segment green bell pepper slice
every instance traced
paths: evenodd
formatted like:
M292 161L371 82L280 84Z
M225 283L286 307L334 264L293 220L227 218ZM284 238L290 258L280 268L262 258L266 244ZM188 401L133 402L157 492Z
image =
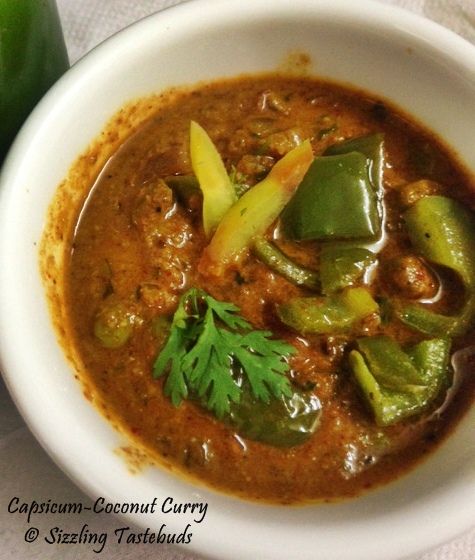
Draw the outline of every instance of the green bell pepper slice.
M234 428L238 434L246 438L277 447L291 447L302 444L310 438L319 425L322 407L318 398L312 393L293 387L291 396L283 396L278 399L273 399L268 403L257 400L253 397L250 390L244 390L239 403L231 403L230 413L223 418L224 422Z
M281 217L284 232L290 238L296 240L319 240L340 239L373 238L380 232L381 222L377 197L369 179L368 168L368 159L362 153L352 152L347 154L319 157L315 158L293 197L284 210Z
M419 373L409 357L401 348L398 343L388 336L377 336L361 338L357 340L357 346L359 350L364 356L370 370L380 383L385 387L395 389L400 389L410 385L416 386L420 384L420 377Z
M367 160L367 166L370 182L378 198L382 200L383 194L383 174L384 154L383 150L384 144L384 136L381 132L347 140L331 146L325 151L324 155L335 155L344 154L352 152L359 152L366 156Z
M292 200L282 214L283 229L289 237L298 240L308 239L359 238L371 238L377 236L381 230L383 186L382 182L383 172L383 134L378 133L344 141L329 147L321 158L316 158Z
M303 335L307 333L318 334L332 334L348 332L356 322L373 313L377 313L380 308L366 289L359 287L357 288L350 288L342 292L329 297L297 297L277 307L277 312L281 321Z
M302 286L312 289L319 289L320 283L319 277L317 272L300 266L287 257L283 252L272 243L263 238L258 238L254 241L253 248L254 252L260 260L276 272L284 277L295 285Z
M412 304L400 308L397 313L402 322L411 327L426 334L434 336L460 336L475 325L475 222L472 214L457 201L443 196L429 196L421 199L405 212L404 221L412 244L419 253L430 262L452 269L460 276L465 288L465 301L462 309L457 315L449 316L434 313L425 306Z
M414 346L406 353L397 343L387 336L379 336L357 339L358 350L351 350L349 357L349 363L355 380L360 388L363 398L373 414L377 425L388 426L415 415L422 413L434 400L449 381L450 339L433 339L424 341Z
M273 270L297 286L302 286L314 290L320 290L325 295L330 295L355 284L376 261L376 255L365 248L334 245L323 247L320 254L320 267L319 271L309 269L299 265L293 261L271 242L263 238L256 238L253 245L253 251L259 259Z
M413 413L415 406L412 395L408 395L389 389L382 388L368 367L361 353L353 349L349 355L349 362L352 369L355 380L359 386L368 407L371 411L378 426L388 426L396 423Z
M320 277L322 293L326 295L332 294L356 283L376 261L376 255L370 251L366 249L358 247L351 247L330 245L322 248L320 255Z
M420 373L422 380L427 384L426 397L428 401L433 400L443 388L448 386L448 371L451 343L450 339L445 338L422 341L411 348L407 352L416 367Z

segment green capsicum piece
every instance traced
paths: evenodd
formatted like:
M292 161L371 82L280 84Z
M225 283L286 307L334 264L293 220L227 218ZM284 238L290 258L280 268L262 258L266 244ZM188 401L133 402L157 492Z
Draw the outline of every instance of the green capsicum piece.
M367 160L367 165L370 181L373 188L379 199L382 199L383 193L383 170L384 156L383 151L384 135L381 133L377 133L347 140L331 146L325 151L324 155L335 155L344 154L352 152L359 152L366 156Z
M318 240L374 238L381 230L381 217L378 204L378 196L373 187L369 177L369 159L361 152L351 152L345 154L315 158L293 197L284 210L281 216L283 230L288 237L295 240Z
M370 251L366 249L358 247L350 247L330 245L322 248L320 255L320 277L322 293L328 295L336 292L357 282L364 274L376 261L376 255Z
M378 426L387 426L398 422L408 416L412 414L415 406L413 396L404 393L382 388L368 367L361 353L353 349L349 355L349 361L353 374L354 378L358 385L368 407L371 411Z
M255 240L253 246L253 251L262 262L294 284L300 286L304 286L311 289L318 289L320 285L319 277L317 272L303 267L295 263L290 259L272 243L261 237Z
M423 341L410 348L407 352L413 363L418 370L423 381L427 385L426 396L427 400L429 401L435 398L443 388L448 386L448 372L451 344L450 339L444 338L432 339Z
M172 175L174 176L169 176L164 179L168 187L172 189L173 192L179 201L185 204L193 197L198 196L202 197L202 192L197 178L193 175Z
M460 336L475 325L475 223L472 214L457 201L443 196L429 196L421 199L405 212L404 221L412 244L423 257L434 264L452 269L460 276L465 288L465 301L460 313L449 316L434 313L427 306L411 304L400 308L397 313L403 323L426 334L436 336Z
M364 356L370 370L380 383L385 387L395 389L401 389L410 385L416 386L420 384L420 375L409 356L402 350L398 343L388 336L377 336L361 338L357 340L357 345L358 349Z
M276 272L294 284L314 290L320 290L325 295L330 295L354 284L362 277L369 267L376 262L376 255L365 248L340 246L333 245L322 248L320 255L320 268L319 272L301 266L293 261L271 242L263 238L258 238L254 241L253 250L258 258Z
M378 305L366 289L360 287L356 288L350 288L342 292L329 297L299 297L291 299L286 303L278 306L277 312L282 322L303 334L309 333L316 334L335 334L349 331L356 322L373 313L378 312Z
M451 342L447 339L433 339L424 341L414 346L407 353L387 335L357 339L357 350L353 350L349 356L349 361L355 380L360 388L364 400L373 413L376 423L381 426L388 426L425 411L439 394L443 387L448 385L448 368Z
M291 202L283 213L283 221L284 229L291 238L298 239L363 238L377 237L381 230L382 203L383 189L382 181L383 173L383 134L378 133L345 141L329 147L322 158L317 158L308 173ZM358 158L353 157L355 153L360 154Z
M277 447L290 447L302 444L309 439L318 427L322 408L320 401L313 393L293 387L291 396L283 396L278 399L272 399L268 404L254 398L249 390L243 390L242 396L239 403L231 403L230 413L223 418L225 422L235 428L237 433L246 438L268 444Z

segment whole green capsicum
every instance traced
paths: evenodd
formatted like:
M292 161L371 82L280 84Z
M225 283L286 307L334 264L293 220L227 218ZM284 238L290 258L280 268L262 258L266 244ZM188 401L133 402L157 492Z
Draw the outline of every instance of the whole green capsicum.
M17 130L37 102L46 91L67 69L69 64L55 0L24 0L18 1L0 0L0 164Z
M397 313L402 322L415 329L427 334L437 336L459 336L474 326L475 322L475 223L472 214L457 201L443 196L429 196L421 199L405 212L404 221L412 244L419 253L431 263L449 268L456 272L463 282L465 290L465 301L462 309L457 315L447 316L433 312L425 306L413 304L401 307Z

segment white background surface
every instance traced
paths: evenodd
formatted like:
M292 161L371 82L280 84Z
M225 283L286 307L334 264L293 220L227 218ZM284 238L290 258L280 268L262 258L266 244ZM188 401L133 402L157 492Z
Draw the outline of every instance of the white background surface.
M52 462L33 437L19 415L1 380L0 383L0 560L83 560L97 558L104 560L120 559L197 560L183 549L161 545L116 545L109 539L102 553L95 554L90 545L48 545L40 539L33 544L25 544L24 535L29 526L24 517L18 514L9 514L7 508L12 497L17 496L24 502L45 502L49 499L55 502L80 502L87 506L91 503ZM179 3L181 0L143 0L132 2L128 0L57 0L63 24L70 59L73 63L105 38L129 24L155 11ZM435 20L475 43L475 0L379 0L385 3L398 5ZM66 532L78 531L86 523L90 531L111 533L124 524L109 515L86 512L79 516L43 515L34 517L31 524L39 529L42 534L48 533L51 527L59 526ZM442 547L410 560L475 560L475 530ZM45 415L49 405L45 403ZM380 559L384 560L384 549Z

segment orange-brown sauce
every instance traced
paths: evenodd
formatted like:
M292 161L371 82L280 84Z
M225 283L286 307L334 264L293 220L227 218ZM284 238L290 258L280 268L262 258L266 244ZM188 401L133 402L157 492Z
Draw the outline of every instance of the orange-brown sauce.
M215 142L228 168L247 174L251 184L288 150L295 138L310 138L316 156L338 141L374 132L385 133L385 237L370 289L384 297L392 292L384 273L384 263L411 250L401 223L400 186L425 177L439 183L443 193L473 205L473 196L466 175L436 139L390 107L363 94L311 79L264 76L219 82L173 95L168 103L158 102L156 113L124 142L100 173L80 213L66 270L66 310L74 345L82 361L82 368L113 414L148 448L186 473L220 489L249 498L284 503L355 496L366 489L387 482L407 470L439 442L473 398L474 382L467 379L444 413L383 428L377 427L361 402L345 364L348 336L309 336L305 338L282 325L275 315L275 305L307 291L295 286L249 254L221 278L212 283L197 272L197 263L207 242L202 229L199 199L184 207L160 179L192 172L188 150L190 119L200 123ZM244 439L196 404L185 401L176 409L162 392L163 380L153 380L150 370L165 339L152 331L155 317L174 313L181 293L191 286L201 287L218 299L235 303L255 328L265 328L296 346L298 353L291 361L291 376L297 384L311 383L323 407L321 423L311 439L298 447L283 449ZM106 298L126 304L137 317L132 337L125 346L114 349L103 348L94 335L93 327L97 311ZM402 344L418 342L423 337L393 320L386 325L370 324L361 326L361 334L388 333ZM291 256L307 267L318 267L318 243L294 244L277 235L277 243ZM460 303L450 288L455 279L445 279L445 294L438 305L438 312L452 312Z

